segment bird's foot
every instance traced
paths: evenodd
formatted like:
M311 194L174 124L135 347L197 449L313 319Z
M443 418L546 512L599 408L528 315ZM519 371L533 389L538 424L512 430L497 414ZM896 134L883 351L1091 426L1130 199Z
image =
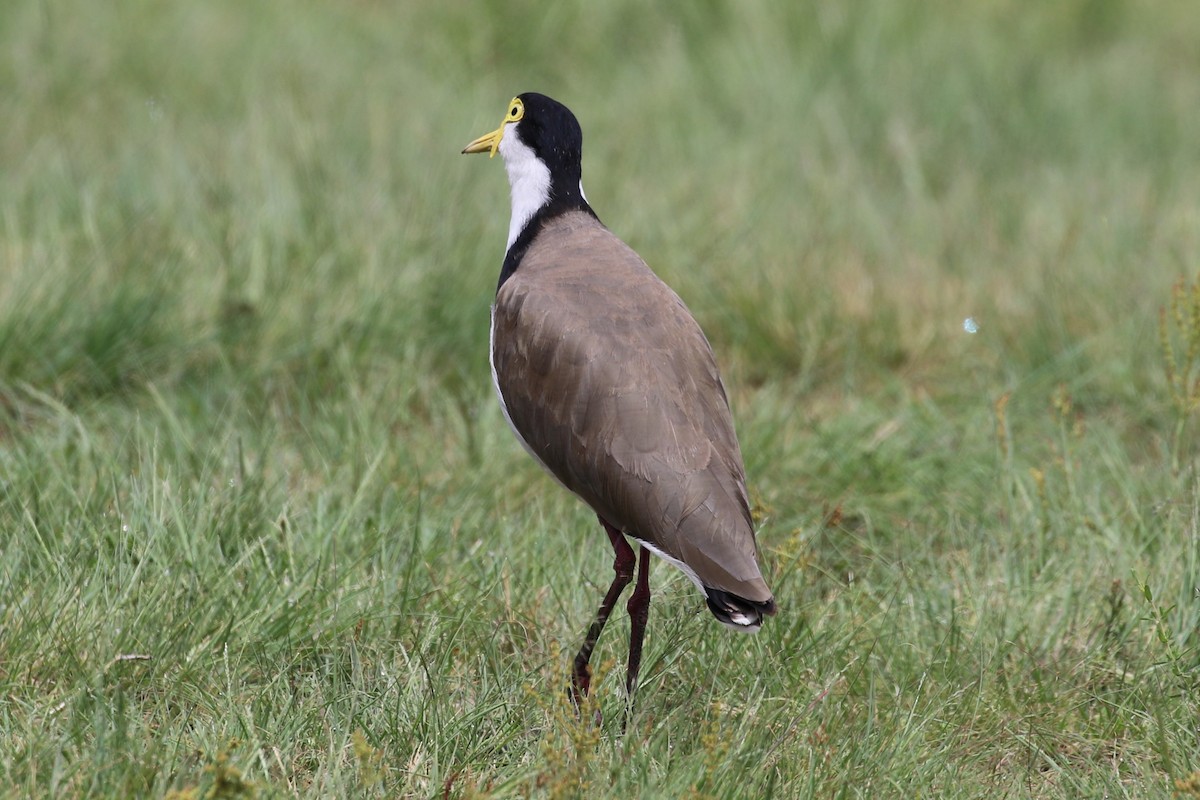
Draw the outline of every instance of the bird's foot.
M569 696L576 713L580 718L584 718L588 711L592 712L594 723L599 727L602 723L602 715L597 701L589 696L591 677L590 667L586 664L581 665L577 664L572 672Z
M580 708L590 691L591 673L590 667L587 662L577 658L573 667L569 692L572 701L576 708Z

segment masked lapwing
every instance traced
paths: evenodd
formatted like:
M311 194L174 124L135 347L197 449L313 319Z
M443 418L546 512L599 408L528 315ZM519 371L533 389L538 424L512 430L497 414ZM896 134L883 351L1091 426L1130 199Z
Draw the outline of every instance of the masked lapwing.
M681 569L703 594L714 617L737 631L756 632L777 606L761 574L742 460L728 402L711 347L684 303L631 249L604 226L586 200L581 181L582 132L574 115L563 105L543 95L528 92L511 100L499 128L469 143L462 152L502 155L511 187L511 223L491 319L490 368L504 414L522 445L546 471L595 510L615 552L615 575L573 664L571 687L576 704L590 691L590 657L609 615L637 569L635 589L627 604L632 626L625 688L631 703L636 687L649 603L649 554L653 553ZM629 539L641 549L637 558Z

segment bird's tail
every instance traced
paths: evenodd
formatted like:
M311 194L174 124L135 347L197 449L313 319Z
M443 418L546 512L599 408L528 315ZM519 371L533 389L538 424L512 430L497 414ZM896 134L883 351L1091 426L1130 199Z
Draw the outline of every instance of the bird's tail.
M777 609L774 599L770 598L765 601L753 601L716 588L704 586L708 608L720 622L736 630L747 633L756 633L761 626L764 615L774 615Z

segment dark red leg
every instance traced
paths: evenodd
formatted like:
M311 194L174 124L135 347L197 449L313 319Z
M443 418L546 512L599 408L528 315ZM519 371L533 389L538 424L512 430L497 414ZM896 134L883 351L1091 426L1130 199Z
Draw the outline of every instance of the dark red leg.
M602 631L617 601L627 585L632 581L637 560L633 550L626 541L623 535L605 520L599 518L609 538L615 553L615 557L613 565L615 576L589 629L584 642L575 658L572 675L571 694L573 701L578 708L583 698L587 696L590 688L591 671L589 665L590 658Z
M627 602L627 609L631 620L630 643L626 685L628 709L632 710L639 672L644 634L648 618L648 612L651 595L649 585L650 551L641 546L635 590Z

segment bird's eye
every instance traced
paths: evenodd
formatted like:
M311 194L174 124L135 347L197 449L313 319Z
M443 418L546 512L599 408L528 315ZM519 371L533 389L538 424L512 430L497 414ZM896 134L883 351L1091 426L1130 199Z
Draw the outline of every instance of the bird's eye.
M511 102L504 122L516 122L522 120L524 113L524 103L518 98L514 98Z
M518 113L519 109L515 106L511 109L510 114L511 116L516 117Z

